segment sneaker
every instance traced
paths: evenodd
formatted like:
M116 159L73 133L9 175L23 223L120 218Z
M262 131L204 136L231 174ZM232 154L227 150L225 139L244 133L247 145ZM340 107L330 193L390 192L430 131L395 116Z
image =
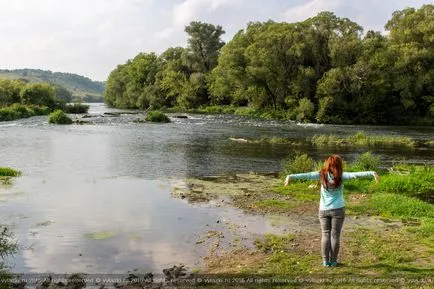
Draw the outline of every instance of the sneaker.
M323 264L324 267L330 267L331 265L331 263L327 261L324 261Z
M331 262L329 262L330 266L333 267L337 267L338 265L339 264L335 261Z

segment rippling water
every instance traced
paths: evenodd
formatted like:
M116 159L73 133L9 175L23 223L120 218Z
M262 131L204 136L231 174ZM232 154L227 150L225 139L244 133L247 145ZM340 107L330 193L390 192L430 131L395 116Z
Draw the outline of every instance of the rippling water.
M91 104L89 120L93 125L49 126L46 116L0 123L0 165L16 168L23 172L23 176L15 180L12 187L0 189L1 222L11 225L20 245L20 252L9 262L14 272L94 272L103 273L124 272L138 268L145 270L158 270L180 262L196 266L204 252L194 242L209 229L223 230L224 224L215 220L230 220L246 226L246 233L257 233L275 230L271 225L257 216L247 216L235 209L204 205L193 205L170 197L171 185L188 177L253 171L260 172L278 171L282 159L295 149L306 151L319 160L336 151L329 148L315 148L310 146L294 147L277 145L230 142L229 138L289 137L303 140L318 133L352 134L360 129L373 134L407 135L420 140L434 139L434 128L347 126L299 125L288 122L256 121L234 116L189 115L188 119L172 117L173 122L169 124L135 123L143 114L103 115L108 112L120 112L100 104ZM373 151L380 154L384 164L405 158L414 163L426 162L433 163L434 157L431 149L406 150L393 148L381 148ZM366 149L338 149L345 159L351 160ZM99 234L105 237L97 241Z

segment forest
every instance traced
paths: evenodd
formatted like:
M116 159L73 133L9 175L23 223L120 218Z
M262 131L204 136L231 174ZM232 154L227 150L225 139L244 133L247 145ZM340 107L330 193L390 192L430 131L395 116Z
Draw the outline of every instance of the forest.
M269 21L265 22L251 22L225 44L221 37L225 32L221 26L197 21L192 22L184 28L189 37L186 47L170 47L159 55L155 53L140 53L125 63L117 66L111 73L106 84L105 101L109 106L120 108L159 109L181 109L186 110L215 107L238 114L307 122L343 124L391 124L434 125L434 5L424 5L418 9L410 8L394 12L385 25L385 33L374 31L364 31L360 25L350 19L338 17L333 12L323 12L302 22L290 23Z

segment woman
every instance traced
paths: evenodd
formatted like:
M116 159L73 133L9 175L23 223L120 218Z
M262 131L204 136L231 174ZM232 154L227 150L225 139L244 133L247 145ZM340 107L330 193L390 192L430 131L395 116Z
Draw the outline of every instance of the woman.
M377 173L373 171L357 172L342 172L342 158L338 155L331 155L326 161L322 170L318 172L314 172L288 175L285 181L285 187L293 179L299 179L320 180L321 184L319 214L319 218L322 232L321 249L324 267L336 267L338 263L337 261L340 243L340 235L345 216L345 212L343 192L343 180L355 178L373 176L377 184L379 180Z

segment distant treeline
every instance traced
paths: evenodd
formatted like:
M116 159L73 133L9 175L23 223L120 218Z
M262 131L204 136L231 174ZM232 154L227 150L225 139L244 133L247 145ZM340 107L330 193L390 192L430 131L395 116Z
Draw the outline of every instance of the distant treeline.
M419 9L409 8L395 12L385 26L388 35L373 31L364 32L361 26L347 18L340 18L329 12L322 12L312 18L296 23L250 22L245 30L240 30L226 45L221 41L222 27L200 22L192 22L184 29L189 36L187 48L177 47L168 49L160 55L153 53L142 53L112 71L108 80L104 99L108 105L121 108L164 108L177 107L187 109L217 105L227 105L265 112L280 118L322 123L393 124L433 124L434 114L434 25L434 5L424 5Z
M61 86L71 93L71 99L68 101L76 100L74 101L93 102L102 102L105 85L105 83L92 80L83 76L71 73L54 72L37 69L17 69L13 70L0 70L0 78L19 79L23 81L34 83L44 82L52 84L55 86Z

